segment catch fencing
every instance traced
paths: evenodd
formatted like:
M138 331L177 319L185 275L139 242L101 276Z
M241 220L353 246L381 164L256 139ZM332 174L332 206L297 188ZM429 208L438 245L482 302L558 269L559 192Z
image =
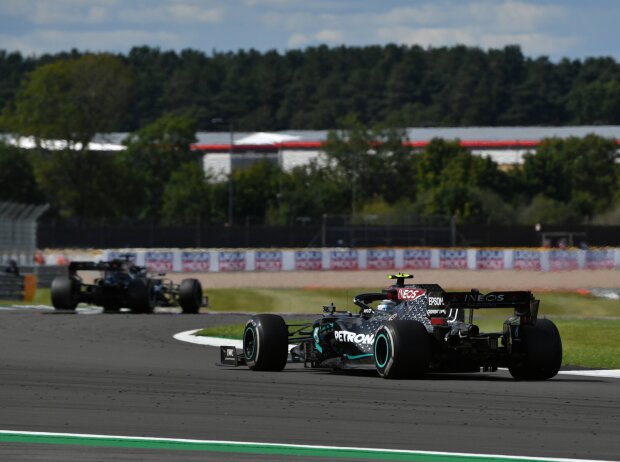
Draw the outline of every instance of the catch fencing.
M37 219L48 209L49 205L38 205L20 204L8 202L0 202L0 264L5 264L14 259L18 265L31 265L34 259L37 242Z

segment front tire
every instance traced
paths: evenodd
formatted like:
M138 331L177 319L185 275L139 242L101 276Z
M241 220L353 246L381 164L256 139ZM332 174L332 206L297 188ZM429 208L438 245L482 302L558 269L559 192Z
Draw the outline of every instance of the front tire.
M250 369L258 371L279 371L283 370L286 364L288 355L288 329L282 317L272 314L261 314L252 317L248 322L245 327L243 335L243 350L246 363Z
M526 325L522 327L521 344L518 351L514 352L508 367L511 374L516 380L546 380L556 376L562 364L562 344L560 334L554 323L547 319L540 319L533 325Z
M128 298L129 306L135 313L152 313L156 304L155 291L152 280L143 278L138 278L131 281L128 287Z
M185 279L180 283L179 294L179 304L182 308L182 312L186 314L194 314L198 313L202 304L203 290L200 281L193 279Z
M411 378L423 376L427 371L431 355L431 347L429 338L426 328L419 321L405 320L389 321L378 329L375 334L373 349L375 367L380 376L387 379Z
M77 279L65 276L60 276L53 279L51 286L51 301L55 309L62 310L70 310L74 311L79 303L80 283Z

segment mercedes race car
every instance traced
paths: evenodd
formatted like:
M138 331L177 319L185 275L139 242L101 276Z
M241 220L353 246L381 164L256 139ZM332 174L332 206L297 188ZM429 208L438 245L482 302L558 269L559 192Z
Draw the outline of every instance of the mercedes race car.
M305 367L341 369L374 369L380 376L388 379L419 377L429 372L494 372L500 367L506 367L516 380L547 380L557 375L562 359L562 345L559 331L549 319L538 319L539 302L530 291L501 291L484 294L474 289L469 292L447 292L436 284L404 284L412 275L398 274L389 276L395 283L380 292L358 294L353 300L360 312L339 311L333 306L325 306L323 315L309 324L286 324L282 317L272 314L256 314L246 324L243 335L243 349L240 353L233 347L221 346L221 363L229 365L246 364L250 369L262 371L280 371L286 366L290 349L291 361L303 362ZM482 332L474 322L474 312L478 309L513 308L515 313L506 319L501 332Z
M61 276L54 279L51 286L51 298L54 309L75 310L80 302L102 306L106 312L117 312L122 308L129 308L136 313L150 313L157 307L181 306L183 313L198 313L202 306L207 306L208 299L203 296L201 283L195 279L184 279L179 286L170 280L152 276L145 267L135 266L128 256L124 258L97 262L77 261L69 263L68 276ZM100 276L91 284L84 283L78 271L100 271Z

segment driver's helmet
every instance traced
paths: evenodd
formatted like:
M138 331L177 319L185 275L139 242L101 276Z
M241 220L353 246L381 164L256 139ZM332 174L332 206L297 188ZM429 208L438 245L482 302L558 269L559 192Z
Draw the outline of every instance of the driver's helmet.
M380 311L388 312L393 310L396 306L395 302L391 300L385 299L380 302L377 306L377 310Z

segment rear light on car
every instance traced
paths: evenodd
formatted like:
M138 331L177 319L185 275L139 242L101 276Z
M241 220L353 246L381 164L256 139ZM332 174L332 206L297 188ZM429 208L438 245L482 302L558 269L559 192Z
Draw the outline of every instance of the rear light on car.
M447 325L447 321L446 318L436 317L432 317L431 319L430 317L431 325Z

